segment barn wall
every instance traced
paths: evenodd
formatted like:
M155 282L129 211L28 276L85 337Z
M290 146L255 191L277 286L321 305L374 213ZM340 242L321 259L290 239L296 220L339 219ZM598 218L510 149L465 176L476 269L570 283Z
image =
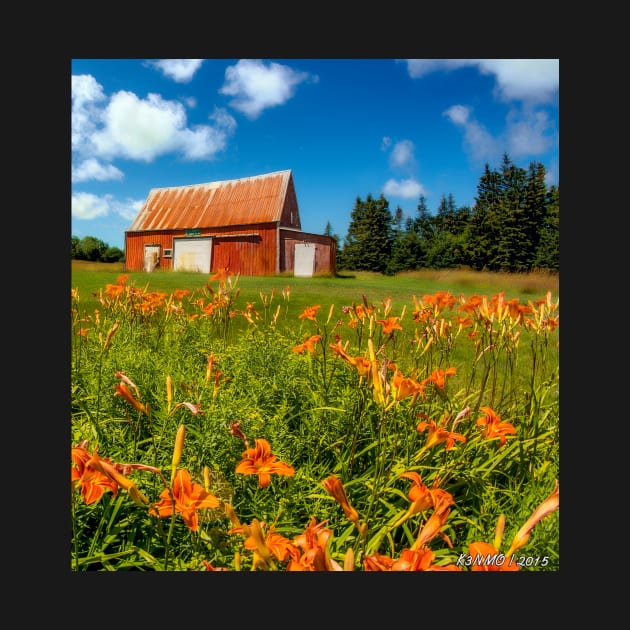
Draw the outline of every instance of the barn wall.
M276 273L277 227L275 223L253 225L233 226L226 228L199 229L197 236L213 236L211 269L213 272L220 268L229 267L231 272L247 276L270 275ZM144 244L160 245L162 249L173 248L173 238L189 236L185 230L172 230L174 231L126 232L125 263L126 269L130 271L142 271L144 260ZM173 268L173 259L161 256L159 268L166 270Z

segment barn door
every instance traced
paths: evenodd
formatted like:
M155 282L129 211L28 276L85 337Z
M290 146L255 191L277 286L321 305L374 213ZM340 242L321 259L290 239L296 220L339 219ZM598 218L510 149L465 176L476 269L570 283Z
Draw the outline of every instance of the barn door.
M211 265L211 259L212 241L211 237L196 237L192 238L175 238L173 244L173 269L176 271L189 271L203 273L210 273Z
M315 251L315 247L313 243L301 243L295 245L294 258L294 276L305 277L312 277L314 271Z
M147 272L151 272L159 265L160 253L160 245L144 245L144 258L143 271Z

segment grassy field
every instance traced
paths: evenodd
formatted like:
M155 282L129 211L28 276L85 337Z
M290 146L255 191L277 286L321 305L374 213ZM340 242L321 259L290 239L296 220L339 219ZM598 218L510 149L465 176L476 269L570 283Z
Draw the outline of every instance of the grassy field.
M71 411L72 529L70 562L74 571L550 571L559 569L559 276L484 274L462 271L425 271L389 277L361 271L332 277L242 277L170 272L126 273L122 266L74 262L71 277Z
M277 294L288 286L291 290L292 309L298 313L309 304L319 303L325 311L332 303L341 306L360 302L364 294L369 302L379 303L390 296L395 304L413 304L413 298L439 291L450 291L454 296L476 294L490 296L503 291L507 299L516 298L523 302L544 297L549 290L555 300L559 297L559 275L544 273L517 274L478 272L467 270L425 270L398 274L394 277L371 272L342 272L334 277L327 276L307 278L284 276L240 277L237 282L240 289L239 301L261 305L261 294L269 296L274 290ZM72 288L78 288L82 297L82 307L90 312L99 305L95 295L109 283L115 283L120 274L129 274L128 282L151 291L163 291L169 293L178 289L201 289L211 276L197 273L160 271L150 273L125 271L123 263L96 263L74 260L72 264Z

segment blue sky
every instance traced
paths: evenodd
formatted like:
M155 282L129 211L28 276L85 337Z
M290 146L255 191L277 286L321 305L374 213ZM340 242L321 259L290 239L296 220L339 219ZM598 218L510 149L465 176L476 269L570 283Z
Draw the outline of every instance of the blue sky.
M415 217L420 195L424 195L429 210L435 214L442 197L452 193L457 207L474 205L477 187L485 165L498 170L505 152L518 167L527 168L533 160L545 165L549 184L559 185L559 59L301 59L72 59L71 226L73 237L93 236L124 251L124 235L152 189L241 178L288 169L292 170L303 231L322 234L328 221L334 234L345 237L355 199L384 194L393 213L399 206L406 216Z

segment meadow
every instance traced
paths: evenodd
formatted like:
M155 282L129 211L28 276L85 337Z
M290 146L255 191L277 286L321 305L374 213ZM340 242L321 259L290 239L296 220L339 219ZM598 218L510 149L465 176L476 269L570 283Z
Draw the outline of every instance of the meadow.
M337 277L240 277L224 269L213 275L166 272L125 272L122 266L73 261L71 277L71 435L72 533L70 567L80 571L559 571L559 290L557 274L481 274L469 271L423 271L389 277L365 272L342 273Z

